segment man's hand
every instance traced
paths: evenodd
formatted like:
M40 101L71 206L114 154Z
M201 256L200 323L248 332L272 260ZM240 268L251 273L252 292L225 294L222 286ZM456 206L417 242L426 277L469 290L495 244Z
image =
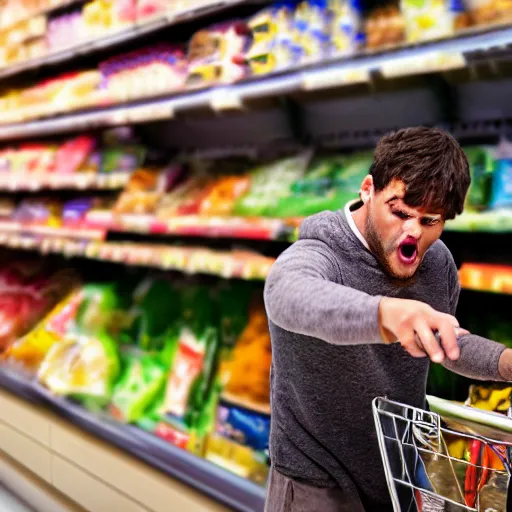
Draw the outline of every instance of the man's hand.
M411 356L418 358L428 356L433 362L442 363L446 354L450 360L458 360L460 353L456 338L459 324L456 318L450 315L436 311L428 305L418 301L383 297L379 307L380 323L383 330L383 336L388 343L398 341ZM439 335L436 340L435 331Z
M509 382L512 381L512 349L505 349L502 353L499 360L499 372L501 376L504 380Z

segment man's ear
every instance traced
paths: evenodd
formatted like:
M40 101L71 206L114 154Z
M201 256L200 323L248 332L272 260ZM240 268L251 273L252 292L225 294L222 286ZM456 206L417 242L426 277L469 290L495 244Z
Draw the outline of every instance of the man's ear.
M360 197L364 204L368 203L373 196L374 192L373 178L371 175L367 175L363 180L361 185L360 192Z

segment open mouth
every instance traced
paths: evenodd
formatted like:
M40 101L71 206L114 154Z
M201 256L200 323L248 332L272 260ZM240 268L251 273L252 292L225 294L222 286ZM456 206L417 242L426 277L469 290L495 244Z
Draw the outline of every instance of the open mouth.
M418 249L417 242L412 239L407 239L400 244L398 250L398 254L400 261L404 264L410 265L415 262L418 255Z

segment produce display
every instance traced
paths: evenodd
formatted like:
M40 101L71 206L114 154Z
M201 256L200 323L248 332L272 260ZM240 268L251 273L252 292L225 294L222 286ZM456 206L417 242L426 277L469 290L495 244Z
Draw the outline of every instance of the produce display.
M14 366L30 373L53 394L77 401L92 412L103 412L122 422L134 424L173 444L219 464L261 484L265 482L268 469L270 340L260 286L242 282L222 282L212 285L185 279L173 279L163 276L149 276L110 282L79 282L77 278L64 280L58 272L37 286L49 297L41 305L18 303L33 296L34 278L19 281L19 290L7 305L3 314L8 322L0 352L2 364ZM7 265L3 274L9 279L17 278L14 267ZM43 272L31 262L27 268L32 272ZM58 276L59 290L49 291Z

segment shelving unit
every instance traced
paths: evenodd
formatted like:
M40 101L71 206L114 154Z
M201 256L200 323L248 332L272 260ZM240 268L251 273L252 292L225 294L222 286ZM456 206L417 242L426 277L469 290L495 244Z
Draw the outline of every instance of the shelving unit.
M117 104L110 101L74 110L48 112L46 116L28 115L24 122L4 124L0 118L0 140L5 147L30 141L59 138L76 133L97 133L110 127L134 126L139 137L176 158L218 159L235 156L252 157L278 149L297 154L306 148L347 153L372 147L381 135L392 129L417 124L445 127L464 143L477 140L492 143L512 133L512 108L509 100L512 83L512 25L498 25L462 31L450 38L340 56L271 72L264 76L249 76L235 83L163 93ZM99 267L107 263L225 279L264 281L278 253L296 239L300 218L245 217L190 214L162 219L152 214L119 214L107 209L91 213L83 225L52 226L0 220L0 247L72 258L77 265L92 259ZM265 488L220 468L134 426L125 425L104 414L95 415L69 400L55 396L32 378L0 365L0 388L27 401L27 407L46 408L90 434L104 440L226 507L243 512L262 512L265 498ZM203 6L156 17L95 40L86 41L45 56L0 68L0 80L5 85L40 75L46 77L68 66L138 44L178 28L181 34L212 19L226 19L239 8L257 9L271 4L267 1L215 0ZM447 244L462 254L463 287L484 293L493 292L493 301L511 294L512 264L503 248L471 247L474 235L504 240L512 231L512 208L464 214L446 226ZM107 195L125 191L130 183L131 173L116 171L108 173L0 172L0 193L19 197L45 195L81 197L85 194ZM502 279L468 277L473 262L482 263L482 254L492 251ZM248 404L225 392L222 399L243 409ZM260 414L269 414L268 404L252 404L247 409ZM208 510L202 501L197 510Z

